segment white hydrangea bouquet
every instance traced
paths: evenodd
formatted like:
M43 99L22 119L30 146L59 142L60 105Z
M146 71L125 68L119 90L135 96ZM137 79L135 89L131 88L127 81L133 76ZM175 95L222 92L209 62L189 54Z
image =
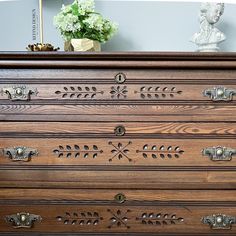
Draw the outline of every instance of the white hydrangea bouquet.
M116 33L118 29L118 24L114 23L107 19L103 18L101 14L95 12L95 5L94 0L75 0L72 4L65 6L63 5L61 10L54 18L54 25L59 29L61 34L66 42L71 42L71 40L80 39L86 39L87 41L76 40L76 42L80 44L79 48L84 45L85 51L91 47L87 43L93 41L93 47L97 43L103 43L107 41Z

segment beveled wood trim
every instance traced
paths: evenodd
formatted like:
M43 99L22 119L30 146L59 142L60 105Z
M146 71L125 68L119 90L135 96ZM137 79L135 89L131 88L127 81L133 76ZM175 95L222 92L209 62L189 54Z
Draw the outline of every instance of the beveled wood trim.
M5 59L11 60L12 59L19 59L17 60L26 59L30 60L35 59L47 60L49 59L54 60L63 59L67 60L92 59L107 60L118 59L116 60L122 59L131 60L135 59L140 60L140 59L147 60L160 60L167 59L171 61L176 60L184 60L182 59L195 60L236 60L236 52L220 52L214 53L208 52L210 53L202 52L167 52L149 51L151 52L145 51L141 52L137 51L129 52L124 51L110 52L50 52L28 52L20 51L22 52L0 51L0 60Z
M236 53L207 53L185 52L187 53L179 52L121 52L83 53L73 53L55 52L48 53L38 52L40 53L22 52L18 53L12 52L2 52L0 55L0 67L5 68L15 68L19 67L24 68L87 68L139 68L204 68L236 68Z

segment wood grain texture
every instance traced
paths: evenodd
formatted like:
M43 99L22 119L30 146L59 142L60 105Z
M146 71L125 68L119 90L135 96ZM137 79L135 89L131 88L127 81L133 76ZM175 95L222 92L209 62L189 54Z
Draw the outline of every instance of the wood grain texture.
M209 225L201 223L202 217L217 214L225 214L236 218L236 158L233 154L230 161L213 161L207 156L203 156L203 149L211 147L224 147L236 149L235 137L236 133L236 100L234 94L231 101L214 102L208 97L203 96L204 90L222 87L236 90L236 53L167 53L163 52L67 53L0 53L0 220L0 235L22 236L95 235L152 236L189 235L236 235L235 223L229 230L212 230ZM4 220L6 216L23 212L42 216L42 222L36 222L31 229L16 229ZM37 96L32 95L28 101L11 101L8 94L3 93L3 89L23 85L38 90ZM10 147L14 148L22 146L37 149L38 155L33 157L27 162L20 161L14 162L4 150ZM124 136L116 136L115 131L117 126L122 126L126 129ZM115 78L121 72L126 80L120 85ZM114 197L118 194L123 194L126 200L121 204Z
M198 136L211 135L217 137L217 138L234 135L236 134L236 122L219 122L215 123L197 122L165 122L167 121L157 122L119 122L72 122L10 122L5 121L0 123L0 137L13 137L22 135L29 136L34 136L39 137L46 134L52 137L58 136L75 135L79 135L83 136L88 135L93 136L102 135L111 136L115 137L114 131L115 127L120 126L124 126L126 131L124 137L129 136L135 136L142 135L143 138L145 134L146 135L165 135L170 138L174 135L191 135L194 137Z
M2 231L15 232L64 232L70 233L71 232L121 232L125 233L132 232L158 233L167 232L171 233L175 232L180 233L188 231L189 232L196 232L197 229L199 233L212 233L212 230L209 225L204 225L201 221L202 217L218 213L220 211L229 216L234 216L236 213L235 207L210 207L190 206L186 207L178 206L169 206L155 207L141 206L137 207L133 206L113 206L109 205L105 206L95 206L91 205L83 206L69 205L65 206L57 205L49 205L33 206L25 205L15 206L5 205L3 210L0 214L1 220L7 215L15 214L18 212L25 212L42 216L42 222L35 222L33 227L30 229L15 229L9 224L3 221L5 220L0 221L0 227ZM230 230L218 230L217 232L225 233L226 232L235 233L235 226ZM147 219L143 219L143 215L147 215ZM160 218L156 217L160 214Z
M188 167L193 168L202 167L205 171L211 167L217 167L223 170L226 167L232 167L236 168L236 157L234 153L231 160L214 161L207 155L203 155L203 149L217 147L222 147L231 148L236 150L235 140L229 139L216 139L192 139L188 138L182 139L148 139L132 138L126 139L122 138L89 138L85 139L81 138L77 138L73 137L67 139L55 138L17 138L8 138L0 139L0 164L11 168L11 166L21 168L27 166L40 166L50 167L56 169L62 166L70 169L69 165L74 167L85 166L95 169L98 166L106 166L106 168L119 166L119 168L128 167L132 170L132 167L138 166L144 168L156 167L157 171L161 167L173 167L177 168ZM38 155L33 157L27 161L13 161L10 156L3 151L13 147L26 147L38 150Z

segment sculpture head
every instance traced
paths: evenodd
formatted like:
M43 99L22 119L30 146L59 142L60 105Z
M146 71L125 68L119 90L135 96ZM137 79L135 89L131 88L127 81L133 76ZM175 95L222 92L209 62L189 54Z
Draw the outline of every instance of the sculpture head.
M209 24L214 24L218 22L220 18L224 11L224 3L202 3L201 8L201 18L203 18L207 20Z

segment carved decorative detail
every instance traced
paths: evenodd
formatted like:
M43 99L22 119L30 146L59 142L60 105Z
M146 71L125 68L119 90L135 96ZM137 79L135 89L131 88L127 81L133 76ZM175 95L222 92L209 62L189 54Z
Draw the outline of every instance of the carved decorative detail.
M123 144L119 142L117 145L113 144L114 143L110 141L108 144L112 146L113 147L114 147L111 151L111 152L113 155L109 160L110 163L111 161L112 163L113 159L118 158L120 160L124 158L126 158L130 163L132 160L132 159L128 157L129 151L129 149L127 147L133 143L130 141L129 140L128 144L124 145Z
M56 218L58 222L61 222L66 225L74 225L87 226L91 225L95 226L98 225L103 218L99 216L99 213L95 212L74 212L72 213L66 212L64 216L57 216Z
M112 216L110 219L110 226L109 224L108 228L117 227L126 227L128 229L131 227L128 224L129 219L127 215L132 211L128 210L127 211L122 213L122 211L121 210L117 210L116 212L111 211L113 210L108 209L108 213L109 211Z
M184 222L184 218L180 217L177 217L176 214L168 214L156 213L158 214L150 213L143 213L141 217L137 217L136 220L141 222L142 224L162 226L160 225L173 225L178 224Z
M22 161L26 162L30 161L33 156L37 156L38 155L38 151L35 149L27 147L11 147L7 148L4 148L3 151L3 155L8 158L12 160L13 161Z
M236 149L228 148L219 146L217 147L211 147L203 149L202 154L203 156L207 156L210 157L210 160L215 161L230 161L232 160L232 156L236 154Z
M103 153L103 150L99 150L99 148L95 145L94 144L91 148L87 145L80 145L80 146L75 144L75 145L72 146L68 145L65 146L59 145L57 149L53 150L53 153L57 155L59 159L60 158L77 158L81 157L86 158L92 157L93 158L97 158L99 153Z
M163 159L166 158L170 158L168 159L174 158L178 158L185 152L178 146L169 146L165 147L164 145L159 146L159 147L156 145L151 145L145 144L142 149L143 150L136 150L137 153L142 153L142 156L145 158L151 157L154 159L158 158L159 157Z
M203 93L204 96L208 97L213 101L229 101L233 100L233 95L235 95L236 94L236 90L234 89L230 89L223 87L216 87L212 89L206 89Z
M236 217L229 216L222 214L214 214L212 215L203 217L201 221L202 221L203 224L209 224L212 230L213 229L223 229L230 230L232 228L232 224L235 224L236 222Z
M102 94L105 92L101 91L97 91L97 88L95 87L87 87L87 86L83 88L83 87L78 86L78 87L71 86L69 87L64 87L61 92L60 90L55 91L55 94L59 95L63 98L78 99L93 99L95 98L97 94Z
M41 216L28 213L18 213L16 214L10 215L5 217L6 221L6 222L10 223L13 227L14 228L32 228L34 224L35 221L41 222L42 220Z
M120 99L125 98L127 97L128 89L127 91L127 86L112 86L111 88L110 95L111 93L111 98L114 99Z
M38 92L39 91L35 88L29 88L25 85L14 85L11 87L3 88L0 92L1 95L7 94L9 99L13 101L20 100L26 101L31 99L31 95L33 95L37 96Z
M182 91L177 89L176 87L163 87L157 86L159 87L153 87L151 86L149 87L144 86L140 88L140 91L134 91L134 93L138 93L142 99L162 99L171 98L175 98L175 96L183 94L182 93Z

